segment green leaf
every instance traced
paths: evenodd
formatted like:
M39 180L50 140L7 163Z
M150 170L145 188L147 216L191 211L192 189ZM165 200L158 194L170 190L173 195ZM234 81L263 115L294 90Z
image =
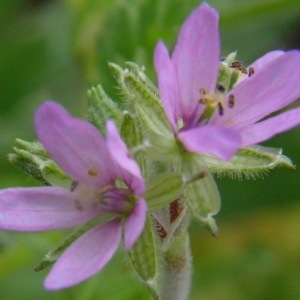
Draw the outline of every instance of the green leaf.
M210 170L215 173L219 175L225 175L229 176L233 178L242 179L244 175L245 179L254 178L262 175L268 171L276 167L285 167L289 168L294 169L294 166L290 159L283 155L282 154L282 149L266 147L257 145L245 148L239 150L235 156L230 160L226 162L220 160L214 157L208 156L202 157Z

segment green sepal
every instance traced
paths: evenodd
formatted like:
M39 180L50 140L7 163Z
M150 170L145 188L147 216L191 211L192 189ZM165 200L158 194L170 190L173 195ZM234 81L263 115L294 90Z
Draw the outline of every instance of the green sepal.
M255 145L249 147L240 149L236 154L236 155L226 162L220 160L214 157L208 156L202 157L209 169L213 172L219 175L224 175L229 176L233 178L241 179L244 177L247 179L259 177L268 171L276 167L285 167L289 168L294 169L294 165L290 159L282 154L282 149L275 148L265 147L259 145Z
M152 212L157 210L166 206L181 196L184 190L186 184L181 174L179 173L172 173L163 173L158 175L152 179L147 182L147 190L144 196L147 202L149 211Z
M111 63L109 65L119 85L119 89L123 96L125 101L125 108L135 114L135 115L140 121L143 127L144 131L154 132L158 134L163 134L172 132L157 92L153 89L153 84L149 85L149 80L144 73L144 71L136 65L132 63L127 64L127 68L123 69L118 65Z
M163 162L170 161L176 162L181 155L185 151L181 143L175 138L174 139L174 134L170 133L164 135L160 134L153 133L149 133L147 136L147 140L146 149L147 155L153 159L156 160Z
M186 155L182 168L185 176L190 178L190 180L186 187L184 194L184 199L186 199L190 212L194 218L204 224L211 232L214 236L218 235L218 228L215 221L213 217L220 211L221 205L221 198L215 181L211 173L203 163L198 156L193 154L188 154L190 155Z
M77 228L72 232L64 239L54 248L46 254L44 259L35 267L35 271L40 271L54 264L60 256L65 249L69 246L76 240L85 233L96 226L98 226L107 222L111 221L114 217L111 215L108 215L104 214L88 222Z
M132 265L136 273L141 281L145 283L151 288L151 284L157 273L157 262L156 241L154 235L152 223L149 216L147 217L145 225L143 232L139 238L133 246L128 252L129 258Z
M116 103L110 98L108 96L100 85L96 87L92 87L87 93L88 99L88 111L87 116L89 121L96 127L97 127L102 134L105 134L105 125L107 120L110 119L114 120L114 121L119 128L120 123L121 125L123 115L121 111L118 107Z

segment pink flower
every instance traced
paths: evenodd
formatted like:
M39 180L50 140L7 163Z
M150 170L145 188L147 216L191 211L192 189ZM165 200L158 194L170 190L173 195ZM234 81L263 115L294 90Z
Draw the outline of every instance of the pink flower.
M300 123L300 107L267 119L264 118L290 104L300 96L300 51L276 51L266 54L251 65L252 70L256 73L240 81L231 90L222 94L217 88L217 81L220 63L220 42L218 30L218 13L207 4L203 3L187 18L180 31L177 43L171 57L170 57L164 44L160 42L156 45L154 60L157 73L160 95L167 117L176 137L187 151L212 155L216 156L224 160L230 159L239 148L262 142L281 132L288 130ZM204 118L204 113L209 106L214 109L213 113L208 119Z
M0 228L6 230L29 231L40 231L76 227L105 214L111 216L110 221L97 225L83 234L65 250L53 267L45 282L46 289L54 290L69 287L78 283L93 275L103 268L117 250L122 238L122 230L124 230L124 241L126 249L130 249L143 230L147 211L146 203L142 196L145 191L145 185L138 165L129 155L127 147L121 139L113 122L107 122L107 136L105 140L97 129L87 122L71 117L64 108L52 102L46 102L38 109L35 119L35 125L38 137L52 158L74 181L69 189L56 187L14 188L5 189L0 191ZM117 179L123 183L121 188L116 182Z

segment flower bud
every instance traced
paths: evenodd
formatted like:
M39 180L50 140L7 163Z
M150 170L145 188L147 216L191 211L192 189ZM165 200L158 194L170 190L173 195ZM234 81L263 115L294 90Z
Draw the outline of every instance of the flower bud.
M133 111L141 123L145 132L154 132L158 134L162 134L169 133L171 130L169 125L161 103L158 97L158 92L150 81L139 67L132 63L127 63L128 69L123 69L116 64L110 63L109 65L118 83L120 92L122 93L125 98L127 107L126 107L129 111Z
M105 124L108 119L113 119L116 124L120 125L122 118L122 114L117 105L104 91L100 84L98 86L90 89L87 94L88 98L88 113L87 115L89 122L99 129L102 134L106 133L105 132Z

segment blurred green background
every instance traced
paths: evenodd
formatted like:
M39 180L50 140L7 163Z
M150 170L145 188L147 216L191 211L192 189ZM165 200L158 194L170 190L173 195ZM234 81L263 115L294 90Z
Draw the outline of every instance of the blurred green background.
M62 1L46 0L1 0L0 8L0 188L11 186L33 186L39 184L29 178L7 162L7 157L16 137L31 140L35 138L32 121L35 110L44 100L51 99L60 102L78 117L85 117L86 101L86 89L101 82L111 97L118 99L114 81L107 67L107 61L121 64L128 59L146 67L146 73L155 80L152 59L155 43L161 38L172 48L175 42L179 27L188 14L200 3L196 0L66 0ZM217 179L223 199L223 206L218 218L221 235L215 240L198 223L191 226L191 241L195 267L191 299L228 300L246 300L250 299L273 300L280 299L293 300L300 299L300 170L276 169L263 179L238 181L225 178ZM87 300L102 299L124 300L131 299L149 299L147 292L135 279L123 250L119 250L116 258L98 275L76 287L55 293L43 290L42 282L48 271L36 273L32 269L43 256L65 233L60 232L27 234L0 232L0 299L10 300L21 299ZM222 39L222 56L238 49L239 59L246 65L270 50L300 48L300 2L296 0L216 0L208 2L221 13L220 28ZM265 145L284 149L284 153L292 159L296 165L300 166L300 127L268 141Z

